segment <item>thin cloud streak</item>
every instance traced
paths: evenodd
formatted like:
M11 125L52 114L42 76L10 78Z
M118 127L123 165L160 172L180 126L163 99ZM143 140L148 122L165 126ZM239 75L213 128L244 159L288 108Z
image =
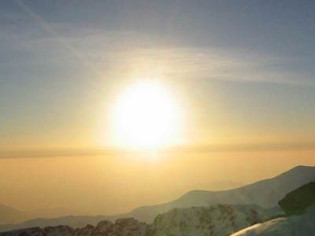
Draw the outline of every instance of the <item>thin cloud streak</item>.
M34 12L30 7L21 0L15 0L15 1L23 11L27 14L34 20L38 23L38 25L59 42L62 47L68 51L78 59L78 61L95 73L99 75L101 72L91 63L82 55L80 51L79 51L70 44L65 37L63 37L50 25L39 15Z
M260 152L275 151L304 150L315 150L315 143L268 143L264 144L246 144L224 145L212 145L190 146L180 146L161 149L156 151L158 153L165 154L188 153L211 153L234 152ZM124 156L133 155L143 155L152 154L152 150L135 150L129 149L107 148L100 148L96 149L90 148L92 149L52 149L14 150L0 151L0 159L32 158L52 158L69 157L100 156L111 156L126 155Z
M130 73L139 72L149 75L157 72L152 70L158 69L160 74L168 78L191 79L202 79L248 83L264 83L281 84L295 86L315 86L311 78L302 74L296 75L288 72L283 69L274 69L274 64L287 64L286 59L256 51L249 52L248 50L230 51L221 48L203 48L169 45L165 46L162 41L155 43L156 40L145 34L133 31L120 30L118 31L105 31L97 28L87 29L82 29L74 31L67 29L66 25L57 25L49 24L39 15L21 0L16 0L16 2L23 11L31 18L38 23L39 27L47 33L46 37L30 39L27 45L33 48L35 52L44 48L45 53L50 51L63 50L67 51L76 58L79 63L85 66L99 78L103 78L108 75L117 76L130 77ZM60 62L65 59L59 57L54 59ZM64 32L63 36L60 32Z

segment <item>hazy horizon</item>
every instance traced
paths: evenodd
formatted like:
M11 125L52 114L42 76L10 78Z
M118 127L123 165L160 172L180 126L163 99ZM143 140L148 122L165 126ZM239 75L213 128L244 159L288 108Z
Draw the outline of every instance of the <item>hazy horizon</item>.
M231 189L245 185L264 179L273 177L298 165L315 166L314 151L303 150L289 151L242 152L198 153L162 154L157 158L153 159L144 155L126 155L80 156L36 158L8 158L0 159L0 170L3 177L0 181L0 203L22 210L30 211L39 209L64 208L79 214L116 214L125 213L140 206L158 204L174 200L191 190L222 190ZM18 172L22 167L24 172ZM128 183L132 181L132 186Z

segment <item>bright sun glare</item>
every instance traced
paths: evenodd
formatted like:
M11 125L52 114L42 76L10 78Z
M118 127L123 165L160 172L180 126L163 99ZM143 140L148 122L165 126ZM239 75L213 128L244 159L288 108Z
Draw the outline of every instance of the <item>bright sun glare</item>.
M119 99L115 105L114 114L114 124L115 134L118 144L122 146L136 148L158 148L170 144L173 140L177 131L180 116L178 106L168 90L159 84L151 82L153 83L141 83L134 85L123 91Z

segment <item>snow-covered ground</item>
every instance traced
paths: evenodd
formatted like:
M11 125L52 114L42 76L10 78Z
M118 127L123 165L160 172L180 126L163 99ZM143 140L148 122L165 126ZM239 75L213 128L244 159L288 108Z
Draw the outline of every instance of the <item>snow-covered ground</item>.
M315 204L314 206L309 207L303 215L287 217L288 218L280 218L257 224L250 227L244 229L230 236L284 236L282 235L289 236L308 236L315 235Z

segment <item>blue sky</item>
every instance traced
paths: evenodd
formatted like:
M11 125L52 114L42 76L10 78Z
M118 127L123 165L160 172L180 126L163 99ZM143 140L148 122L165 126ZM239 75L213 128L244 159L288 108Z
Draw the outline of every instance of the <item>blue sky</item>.
M166 82L186 105L188 117L186 136L192 137L194 143L207 143L209 132L216 143L282 142L313 142L315 127L315 71L314 67L315 47L314 1L226 1L35 1L23 0L11 1L3 0L0 4L0 113L1 131L0 145L2 149L18 147L65 147L69 146L98 147L99 120L116 91L132 81L129 75L133 73L148 77L162 74Z

